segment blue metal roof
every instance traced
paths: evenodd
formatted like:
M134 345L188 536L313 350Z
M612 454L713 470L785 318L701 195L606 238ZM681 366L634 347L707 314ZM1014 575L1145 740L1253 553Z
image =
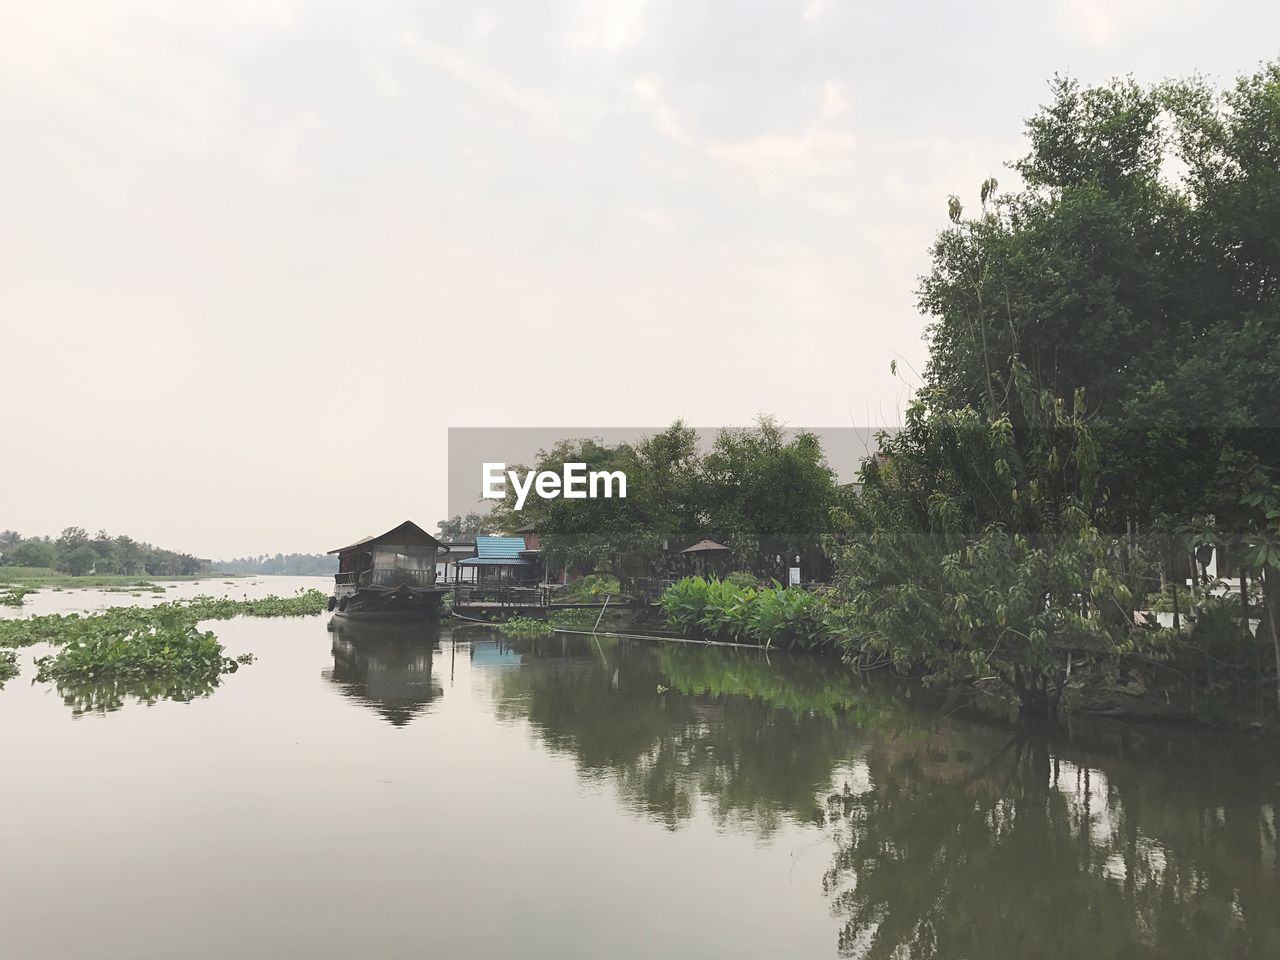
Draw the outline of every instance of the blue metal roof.
M476 537L476 543L477 559L484 560L507 559L519 559L521 553L526 549L524 537L490 536L482 535Z
M506 566L529 565L531 561L521 558L499 557L471 557L458 561L457 566Z

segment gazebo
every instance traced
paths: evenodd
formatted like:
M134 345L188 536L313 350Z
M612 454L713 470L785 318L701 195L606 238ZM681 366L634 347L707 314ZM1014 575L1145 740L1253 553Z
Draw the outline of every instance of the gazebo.
M722 567L724 562L731 554L731 548L710 540L702 540L680 551L681 555L692 559L698 574L704 577L710 567Z

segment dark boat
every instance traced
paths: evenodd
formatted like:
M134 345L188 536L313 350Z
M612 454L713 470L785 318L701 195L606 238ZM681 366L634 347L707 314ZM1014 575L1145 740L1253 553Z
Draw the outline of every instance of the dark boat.
M442 543L410 520L381 535L369 537L329 552L339 557L339 567L329 608L337 617L392 621L421 620L438 615L446 586L436 584L436 562L445 549Z

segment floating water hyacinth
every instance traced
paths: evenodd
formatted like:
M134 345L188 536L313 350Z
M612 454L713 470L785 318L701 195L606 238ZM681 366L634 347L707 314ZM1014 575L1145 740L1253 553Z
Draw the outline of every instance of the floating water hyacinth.
M18 586L9 586L0 589L0 606L4 606L17 607L22 605L26 596L37 591L33 588Z
M117 606L95 614L51 615L0 621L0 647L22 647L43 642L61 647L58 651L35 659L37 681L57 683L64 696L93 708L111 708L126 691L146 700L157 698L186 699L209 692L222 674L234 672L254 659L251 654L228 658L214 632L197 628L202 621L229 619L236 616L270 617L319 615L324 609L326 596L316 589L288 598L273 596L256 600L232 600L200 596L188 602L162 603L150 608ZM4 658L8 668L17 673L12 653ZM67 689L88 684L93 690Z

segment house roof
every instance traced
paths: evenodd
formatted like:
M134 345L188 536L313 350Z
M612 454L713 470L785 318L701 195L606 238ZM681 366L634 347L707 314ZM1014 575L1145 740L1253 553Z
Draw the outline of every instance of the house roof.
M487 536L481 535L476 537L476 556L459 562L469 566L488 565L520 565L530 563L521 557L521 553L525 551L525 542L523 537Z
M439 547L441 542L412 521L408 520L380 535L369 536L348 545L328 551L330 555L343 553L362 547L385 542L398 545L431 546Z
M520 553L526 549L524 538L517 536L493 536L481 535L476 537L477 558L518 558Z
M703 540L679 552L683 554L703 553L721 551L729 551L731 548L710 540Z

